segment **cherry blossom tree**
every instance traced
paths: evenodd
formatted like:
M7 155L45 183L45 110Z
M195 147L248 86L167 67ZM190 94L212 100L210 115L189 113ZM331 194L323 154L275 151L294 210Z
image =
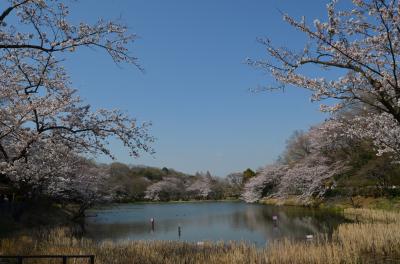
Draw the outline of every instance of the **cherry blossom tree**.
M248 181L245 185L241 197L244 201L252 203L258 201L263 197L267 196L276 192L276 188L279 184L281 179L286 173L289 167L285 165L269 165L257 172L256 176L252 177Z
M305 157L310 154L310 139L308 135L302 131L295 131L291 137L286 141L286 149L281 158L284 163L288 163L289 164L297 161L304 158Z
M30 193L29 196L33 198L48 192L48 187L56 182L64 184L63 179L74 169L71 159L76 157L63 145L59 145L55 148L51 146L41 143L43 144L36 144L30 148L30 158L26 160L16 160L12 166L5 167L3 171L8 177L8 178L12 183L18 185L16 187L24 194Z
M281 197L286 197L289 195L295 195L298 199L304 203L309 203L311 198L315 199L319 199L323 198L326 192L334 183L333 177L342 173L345 168L344 162L340 161L333 163L328 159L317 153L308 156L288 169L285 174L281 177L276 196Z
M162 179L162 180L152 184L152 185L148 186L145 192L145 199L156 201L161 201L178 199L181 198L181 194L184 189L183 183L182 180L174 177L167 177Z
M362 140L363 139L371 139L373 142L377 150L377 155L380 156L386 153L392 154L395 159L398 160L400 159L400 127L397 122L393 117L393 116L387 113L375 114L377 113L370 113L363 116L358 116L353 119L351 123L347 124L347 131L350 137Z
M224 198L224 190L226 192L227 182L212 176L209 172L203 173L198 172L195 176L182 175L177 177L169 176L165 176L160 180L148 186L145 192L145 199L157 201L175 200L202 199L220 199Z
M189 196L195 198L206 199L208 198L212 191L212 180L211 176L205 175L200 175L194 181L189 183L190 184L186 187L186 191L188 195Z
M114 200L113 194L115 193L108 185L108 180L110 176L109 166L98 164L94 162L75 155L68 155L67 159L68 171L54 173L45 191L47 195L56 199L63 204L67 204L74 203L78 207L70 212L73 218L78 218L84 216L86 210L100 202L110 202ZM55 174L58 177L54 177Z
M49 198L62 204L74 204L78 209L70 211L74 218L82 216L86 210L96 203L113 200L114 191L107 185L110 174L109 167L105 165L101 165L82 157L80 157L63 145L59 145L55 148L51 145L42 144L39 148L36 144L30 150L31 154L26 161L20 160L8 171L6 173L11 181L20 191L19 195L23 195L33 201L39 198Z
M248 202L255 202L264 197L272 197L280 199L290 197L295 197L301 202L305 204L317 199L322 199L328 190L335 185L335 181L334 177L343 174L348 168L348 156L344 155L338 155L340 150L348 147L346 144L348 136L341 128L342 123L333 120L329 120L320 125L312 127L308 132L296 132L287 143L286 149L284 153L284 158L279 162L265 167L257 172L256 176L252 178L245 184L242 199Z
M125 26L112 22L99 21L91 26L85 23L73 24L69 21L69 8L60 0L7 0L5 9L0 12L0 169L3 176L21 184L37 180L46 174L50 174L64 164L62 159L52 160L53 167L47 166L48 171L41 171L41 166L34 166L41 163L39 159L44 158L45 162L49 162L48 156L59 149L66 149L76 154L105 154L113 157L108 147L108 139L114 137L121 141L135 158L142 151L152 151L149 145L153 139L147 132L149 124L140 124L134 119L119 110L107 110L101 109L94 111L79 98L62 64L67 57L67 53L72 53L81 48L95 48L103 50L117 63L130 63L140 68L135 57L130 54L128 48L137 36L128 33Z
M249 64L270 72L277 82L278 85L264 88L269 90L290 85L307 89L312 92L312 101L319 101L329 99L330 104L321 104L321 111L335 112L350 105L360 103L374 110L370 116L360 117L350 131L355 135L372 138L379 152L391 152L398 155L400 149L398 131L400 124L400 85L399 81L400 27L400 5L398 0L353 0L353 7L348 10L337 10L337 1L333 1L327 5L328 20L324 23L316 19L313 26L303 17L299 20L284 14L284 19L289 25L302 32L308 37L308 41L300 52L292 51L288 48L277 48L270 39L258 39L266 48L268 60L248 60ZM318 77L304 74L303 69L309 65L316 66L313 72ZM328 69L333 69L343 74L336 79L329 77Z
M244 184L244 174L241 172L234 172L236 173L231 173L226 176L226 185L225 192L227 197L238 198L240 197Z

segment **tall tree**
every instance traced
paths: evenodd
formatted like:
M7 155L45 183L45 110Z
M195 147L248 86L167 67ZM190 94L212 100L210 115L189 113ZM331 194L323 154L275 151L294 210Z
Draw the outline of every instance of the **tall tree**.
M321 105L321 111L335 112L344 107L356 103L361 103L373 109L369 115L360 117L349 131L355 136L367 137L372 138L380 154L388 151L400 155L400 137L396 136L400 133L400 78L399 71L400 39L400 4L398 0L353 0L353 7L348 10L337 10L335 1L331 1L327 6L328 19L325 23L316 19L313 26L308 23L305 18L298 20L284 14L284 19L293 27L302 32L309 38L302 51L296 52L284 47L280 48L273 45L270 39L258 39L266 48L268 60L248 60L250 64L268 71L277 80L277 86L266 87L266 89L280 88L290 85L307 89L312 92L312 100L319 101L326 99L335 99L333 104ZM334 69L344 73L338 79L331 79L326 69ZM319 70L313 71L318 77L304 74L303 69L309 65L315 66Z
M90 105L84 103L77 94L62 64L66 57L66 53L73 53L82 48L98 48L108 53L115 62L133 64L140 68L135 57L129 54L128 47L135 39L135 35L129 34L126 27L117 23L100 20L92 25L83 23L73 24L69 21L69 10L62 0L7 0L5 9L0 12L0 169L3 175L9 177L18 173L20 167L29 163L37 148L54 149L58 148L80 154L105 154L111 156L107 141L111 136L118 139L129 149L131 156L138 156L141 151L151 151L149 144L153 139L147 133L148 124L140 125L132 118L118 110L109 111L102 109L92 111Z

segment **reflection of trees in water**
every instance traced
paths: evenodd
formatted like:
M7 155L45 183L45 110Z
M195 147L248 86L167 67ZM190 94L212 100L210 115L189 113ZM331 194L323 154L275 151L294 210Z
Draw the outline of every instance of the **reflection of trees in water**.
M152 232L150 220L149 221L135 222L113 223L90 223L86 225L86 236L92 238L96 240L111 239L128 239L136 236L142 239L148 235ZM155 222L155 228L154 232L166 233L171 232L177 232L178 225L184 226L192 222L190 219L177 219L175 220L171 219L159 221L158 222L156 217Z
M263 237L267 240L277 239L285 237L298 238L303 239L306 234L326 233L331 234L333 229L339 224L343 222L343 218L339 215L325 210L313 210L304 208L238 204L231 207L227 206L203 209L200 207L194 211L181 211L177 213L171 213L175 208L167 208L168 215L165 211L159 211L159 216L155 215L155 233L151 235L151 226L150 219L140 221L124 222L107 221L105 222L96 222L90 221L86 226L87 236L97 240L110 239L156 239L157 235L161 235L165 238L173 234L178 235L178 226L181 225L183 234L190 231L196 231L207 230L215 228L219 232L219 227L223 226L228 228L220 232L230 232L226 235L242 232L250 232L248 240L252 240L250 233ZM277 216L278 220L275 222L272 216ZM116 221L119 217L110 217Z
M343 222L343 218L339 215L325 210L313 210L305 208L265 206L248 206L244 212L234 212L232 219L232 225L237 229L245 228L255 232L261 232L267 240L286 237L297 238L303 238L307 234L327 233L329 236L339 224ZM278 220L274 221L272 216L277 216Z
M151 228L149 224L146 226L140 223L119 223L101 224L91 223L86 226L86 232L85 236L92 238L96 240L109 239L122 239L129 236L131 234L143 235L149 232Z
M111 239L128 239L134 237L138 237L141 239L148 236L150 237L151 229L150 219L147 221L117 222L107 222L103 223L89 222L85 225L86 232L86 236L96 240ZM220 223L226 223L227 219L231 219L231 213L221 213L223 214L198 215L190 216L176 215L176 219L161 219L155 218L155 233L170 233L177 232L179 224L182 228L182 232L185 232L185 227L192 228L210 226Z
M131 237L137 237L141 238L148 236L151 231L150 219L147 221L117 222L107 222L103 223L89 222L85 225L86 232L86 236L96 240L111 239L127 239ZM232 217L232 212L223 212L218 214L214 212L212 214L192 215L176 215L176 219L163 219L155 218L155 233L160 233L177 232L179 224L182 228L182 232L185 232L186 228L192 228L212 226L223 223L227 224Z

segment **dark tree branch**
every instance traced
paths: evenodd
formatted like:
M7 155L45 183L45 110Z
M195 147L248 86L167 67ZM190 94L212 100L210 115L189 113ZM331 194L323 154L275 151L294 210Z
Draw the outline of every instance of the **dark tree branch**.
M21 2L9 7L5 10L4 10L0 16L0 22L3 22L6 17L15 9L22 5L23 5L31 1L32 0L26 0L22 2Z

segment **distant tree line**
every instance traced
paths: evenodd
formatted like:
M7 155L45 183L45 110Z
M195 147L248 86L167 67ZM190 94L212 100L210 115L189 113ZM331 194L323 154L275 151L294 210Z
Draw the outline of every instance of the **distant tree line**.
M225 178L221 178L213 176L208 172L198 172L194 175L185 174L166 167L162 168L130 166L120 163L113 163L109 165L110 173L110 177L107 184L112 188L116 201L139 201L148 200L152 201L191 200L207 200L230 199L236 199L240 196L243 184L244 177L244 173L234 173L229 175Z

